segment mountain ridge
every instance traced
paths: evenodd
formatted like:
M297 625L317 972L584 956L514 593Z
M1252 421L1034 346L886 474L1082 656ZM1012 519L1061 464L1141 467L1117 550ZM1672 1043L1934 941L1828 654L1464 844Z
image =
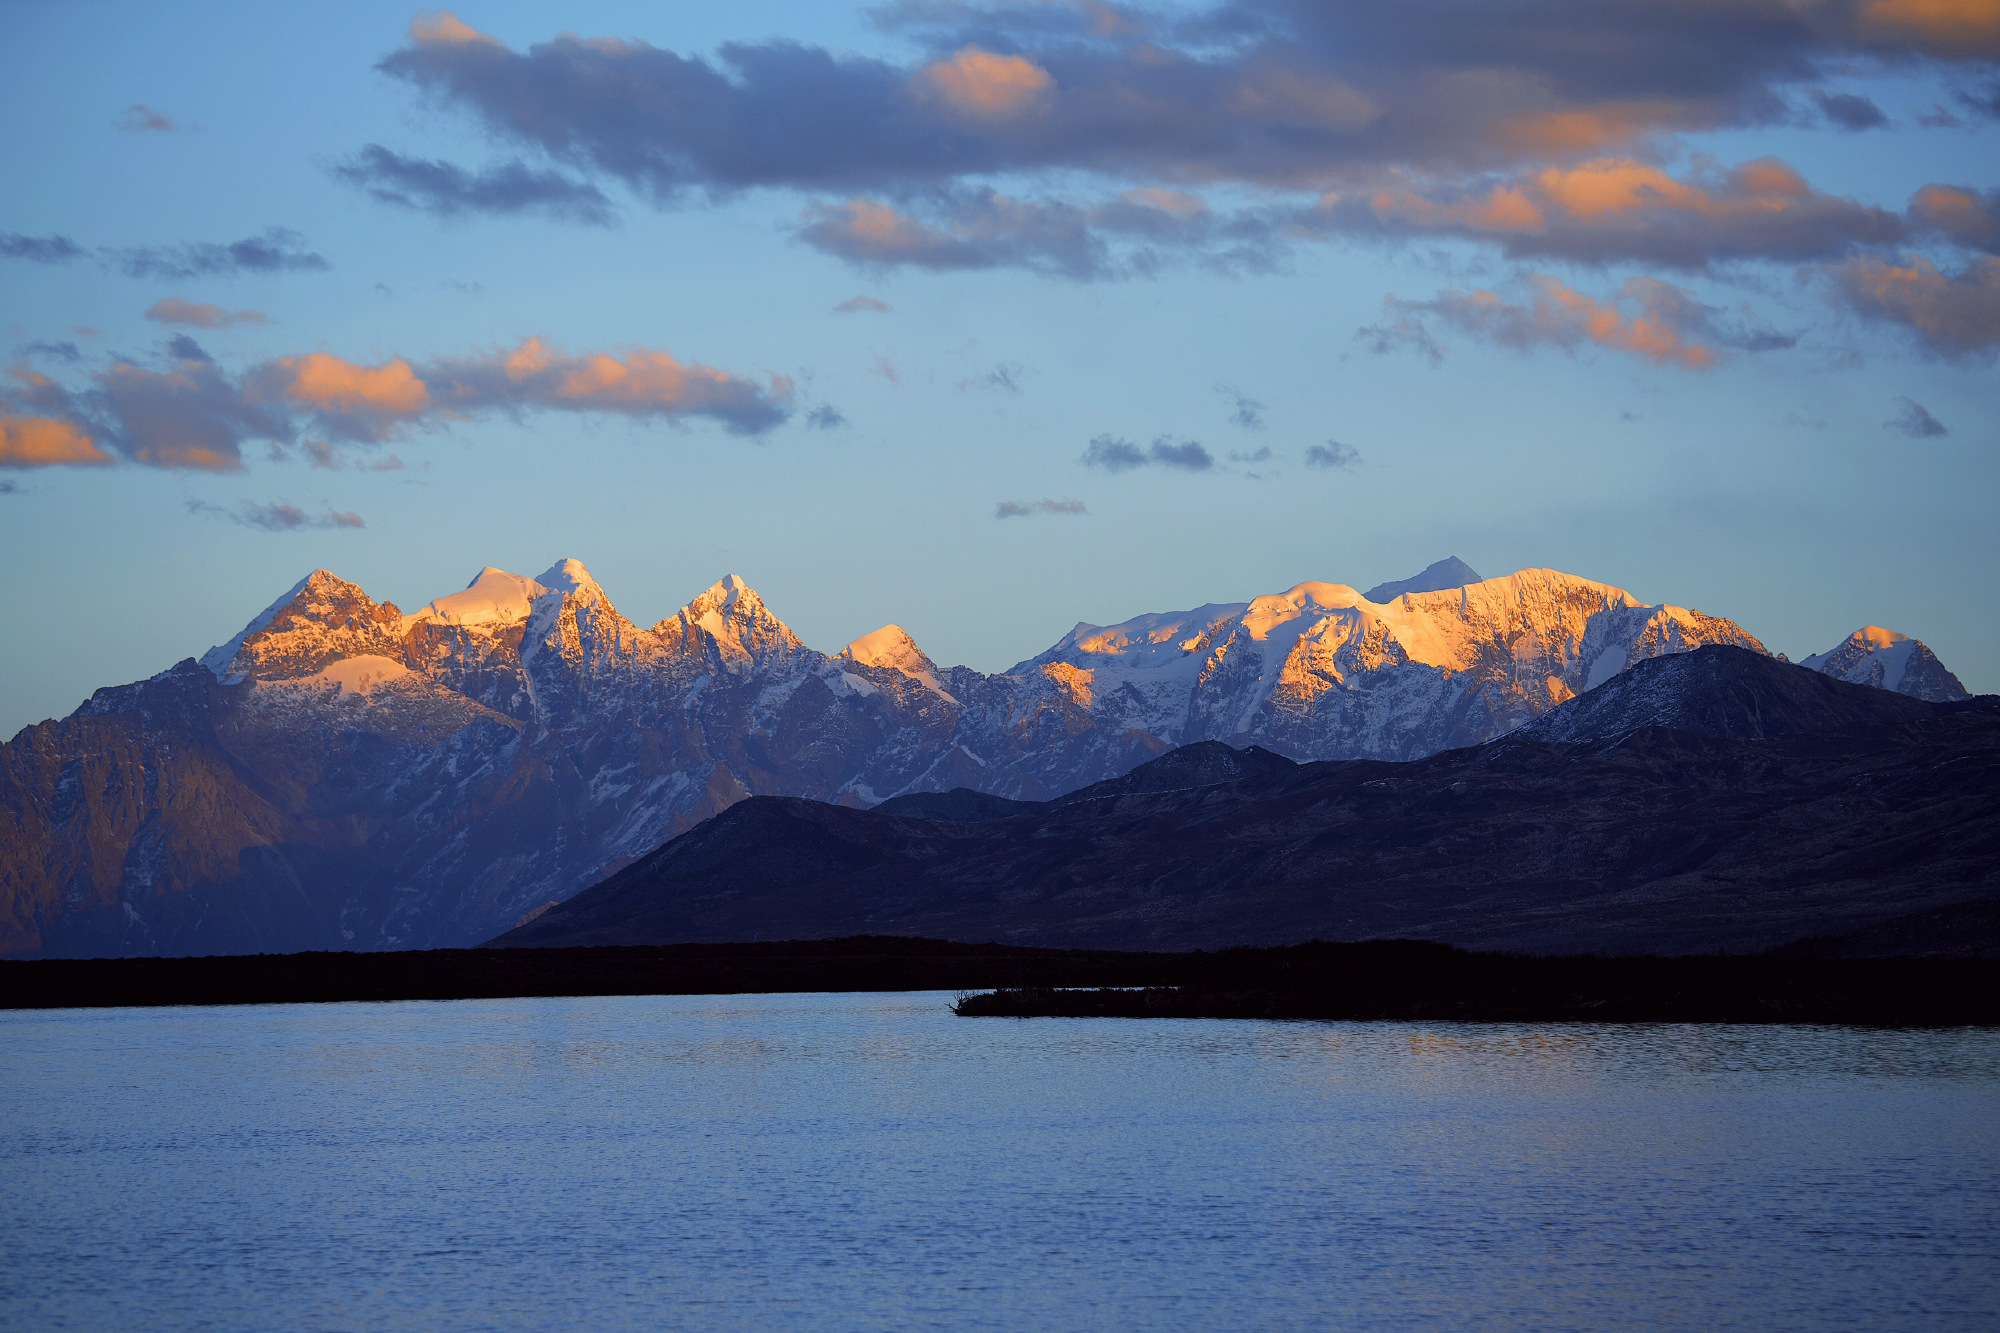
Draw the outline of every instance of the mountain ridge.
M1308 581L1279 594L1076 629L1043 653L1000 675L935 664L900 627L885 627L830 656L807 647L742 579L727 575L648 628L626 619L581 562L564 559L533 579L486 566L465 587L409 613L324 570L313 571L201 660L212 690L171 668L153 692L100 693L64 722L25 729L0 752L0 953L430 947L474 943L614 872L728 806L754 795L784 795L862 808L900 794L962 789L1027 803L1058 799L1195 741L1259 746L1288 760L1411 759L1511 732L1636 663L1714 642L1764 649L1735 623L1548 570L1372 602L1346 585ZM244 775L244 816L173 807L153 795L184 757L197 787L222 770ZM272 897L290 902L336 861L349 886L339 903L291 913L225 906ZM133 738L106 767L71 722L124 709ZM156 848L186 846L157 869Z

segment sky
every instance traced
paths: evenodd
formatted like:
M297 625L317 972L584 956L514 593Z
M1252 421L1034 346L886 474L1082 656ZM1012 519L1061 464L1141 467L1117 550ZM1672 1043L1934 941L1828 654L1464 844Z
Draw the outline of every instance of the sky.
M649 625L732 572L823 652L893 620L937 661L1000 671L1088 623L1275 593L1310 579L1368 588L1456 554L1487 576L1546 566L1731 619L1795 659L1873 623L1920 637L1975 691L2000 691L2000 392L2000 0L1240 0L1212 5L897 0L881 5L472 4L447 12L380 4L14 5L0 19L0 435L0 736L204 651L319 566L411 611L492 565L529 575L580 558L626 616Z

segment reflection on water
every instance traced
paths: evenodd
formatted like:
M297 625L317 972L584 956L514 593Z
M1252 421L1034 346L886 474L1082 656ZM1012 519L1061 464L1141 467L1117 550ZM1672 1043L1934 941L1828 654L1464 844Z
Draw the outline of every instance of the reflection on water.
M1289 1329L1992 1328L2000 1300L2000 1033L1975 1031L952 1019L941 995L624 998L0 1014L0 1328L421 1330L620 1328Z

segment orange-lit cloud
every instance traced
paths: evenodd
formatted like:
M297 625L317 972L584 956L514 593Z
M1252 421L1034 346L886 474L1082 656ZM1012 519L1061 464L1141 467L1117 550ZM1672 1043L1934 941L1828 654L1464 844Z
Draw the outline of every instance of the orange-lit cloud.
M1497 143L1514 152L1532 156L1568 156L1585 153L1598 153L1624 146L1660 130L1680 127L1687 120L1688 108L1677 102L1663 100L1644 102L1617 102L1589 107L1526 111L1500 119L1492 134Z
M413 40L422 44L447 45L480 44L499 46L495 39L474 29L457 18L450 10L441 10L418 14L410 23L410 32Z
M980 118L999 118L1015 116L1036 103L1053 87L1053 80L1047 71L1019 56L1002 56L970 45L956 52L949 60L933 62L919 72L917 81L960 112Z
M570 356L536 338L484 355L417 362L398 357L371 366L323 352L276 358L232 376L188 337L176 336L164 370L121 359L91 375L89 387L75 392L25 365L12 368L0 390L0 414L9 423L2 466L97 464L122 459L156 468L240 471L246 441L269 441L280 458L296 445L317 468L350 467L336 443L376 444L396 437L407 429L432 427L494 411L514 413L527 409L612 413L638 418L710 418L732 433L757 435L791 416L794 385L777 374L759 382L649 349ZM375 464L351 463L357 471L402 468L394 457Z
M1990 359L2000 348L2000 259L1980 254L1956 275L1946 273L1921 255L1893 261L1867 256L1851 260L1833 269L1834 282L1850 304L1861 313L1898 324L1910 331L1928 353L1952 359Z
M429 403L425 383L416 376L409 362L398 358L376 367L360 365L329 354L316 352L301 356L280 358L268 364L278 372L275 378L285 399L304 406L343 413L361 413L384 417L410 417L420 414Z
M1429 301L1387 300L1385 324L1361 331L1379 353L1400 345L1414 348L1436 359L1443 350L1430 325L1438 324L1488 343L1525 352L1547 346L1573 351L1589 346L1631 355L1659 365L1705 371L1723 360L1716 343L1755 348L1789 346L1792 340L1781 335L1733 330L1724 324L1718 311L1701 303L1687 290L1648 277L1628 280L1613 299L1602 301L1543 274L1528 274L1524 280L1529 294L1526 301L1511 301L1494 291L1446 292Z
M1359 196L1328 195L1302 222L1308 228L1399 236L1446 234L1497 242L1511 256L1549 255L1586 262L1640 260L1693 269L1739 258L1800 261L1839 257L1861 244L1893 243L1905 234L1905 222L1893 213L1816 191L1794 168L1776 158L1754 159L1727 171L1705 171L1683 178L1631 157L1603 157L1570 166L1548 166L1475 189L1402 186Z
M2000 0L1866 0L1858 13L1863 30L1881 38L1907 38L1919 47L1943 54L1979 55L1992 56L2000 53Z
M2000 189L1983 194L1968 188L1931 184L1921 188L1913 195L1909 211L1911 219L1918 227L1940 234L1957 244L2000 254Z
M114 462L112 455L99 448L86 433L68 421L24 416L0 415L0 468L19 469L53 466L99 466Z

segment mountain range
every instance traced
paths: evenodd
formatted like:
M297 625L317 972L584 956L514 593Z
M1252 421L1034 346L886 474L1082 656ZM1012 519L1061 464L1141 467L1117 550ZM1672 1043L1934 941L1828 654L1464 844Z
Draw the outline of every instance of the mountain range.
M497 947L628 945L897 934L1071 948L1203 949L1397 937L1529 953L1853 952L1943 955L2000 951L2000 699L1940 704L1853 684L1728 645L1647 660L1508 736L1415 761L1293 761L1264 749L1199 742L1053 801L1019 802L966 791L904 795L867 811L784 797L751 798L493 943Z
M1764 646L1735 623L1546 569L1486 581L1455 559L1369 592L1312 581L1254 600L1077 627L1049 649L997 675L935 664L898 626L886 626L829 656L807 648L741 579L726 578L650 628L626 620L579 562L563 561L533 580L488 567L465 588L408 614L321 569L300 580L227 642L143 682L99 690L68 718L26 728L0 750L0 956L94 956L435 947L478 943L541 913L751 795L789 796L858 810L907 793L966 791L1009 800L1044 801L1120 775L1181 745L1212 740L1293 760L1411 761L1507 735L1641 662L1718 643L1763 655ZM1869 627L1812 663L1822 672L1914 698L1965 698L1965 690L1919 642Z

